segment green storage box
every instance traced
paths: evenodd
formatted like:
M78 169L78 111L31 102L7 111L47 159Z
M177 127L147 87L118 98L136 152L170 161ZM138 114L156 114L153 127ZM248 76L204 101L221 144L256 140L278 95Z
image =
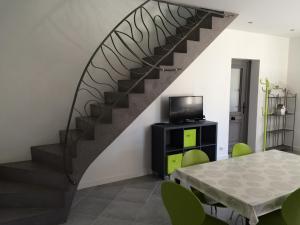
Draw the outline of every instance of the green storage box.
M168 174L170 174L174 172L177 168L181 168L182 158L183 158L183 154L176 154L172 155L169 155L167 160L168 160L167 166L167 170Z
M196 145L196 129L186 129L188 130L184 130L184 148L191 147L195 147Z

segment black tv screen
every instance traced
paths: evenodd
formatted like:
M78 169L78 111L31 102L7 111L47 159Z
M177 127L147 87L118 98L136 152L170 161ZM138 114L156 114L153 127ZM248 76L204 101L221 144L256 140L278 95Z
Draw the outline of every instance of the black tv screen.
M203 119L203 96L182 96L180 97L169 97L169 118L170 122L183 122L187 120L193 120L197 119L199 120Z

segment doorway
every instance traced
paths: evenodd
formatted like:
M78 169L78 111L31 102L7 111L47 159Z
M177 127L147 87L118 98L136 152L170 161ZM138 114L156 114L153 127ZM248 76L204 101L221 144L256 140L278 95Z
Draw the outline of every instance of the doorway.
M232 147L237 143L248 143L248 131L249 109L250 82L251 66L251 61L249 60L233 59L231 69L231 76L230 99L230 103L229 126L229 153L231 156Z

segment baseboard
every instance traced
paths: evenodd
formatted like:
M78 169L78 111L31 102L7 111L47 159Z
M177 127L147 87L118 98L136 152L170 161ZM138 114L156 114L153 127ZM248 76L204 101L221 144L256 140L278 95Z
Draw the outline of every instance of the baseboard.
M300 154L300 146L294 146L294 151Z
M135 173L127 173L121 174L114 176L99 178L101 179L92 180L82 183L79 184L78 190L87 188L101 185L115 182L124 180L138 177L147 175L152 174L152 171L151 171L146 170Z
M229 156L227 155L218 155L217 160L224 160L229 158Z

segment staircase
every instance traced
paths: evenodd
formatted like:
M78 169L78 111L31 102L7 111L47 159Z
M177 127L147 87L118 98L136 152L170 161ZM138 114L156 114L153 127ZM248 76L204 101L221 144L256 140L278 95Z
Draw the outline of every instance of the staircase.
M78 184L84 172L93 161L108 146L181 74L236 17L235 14L181 5L155 0L148 0L130 13L115 27L98 47L89 60L78 83L72 104L66 129L59 132L60 143L31 147L32 160L28 161L0 164L0 225L49 225L60 224L66 221L72 204L72 200L76 192Z

